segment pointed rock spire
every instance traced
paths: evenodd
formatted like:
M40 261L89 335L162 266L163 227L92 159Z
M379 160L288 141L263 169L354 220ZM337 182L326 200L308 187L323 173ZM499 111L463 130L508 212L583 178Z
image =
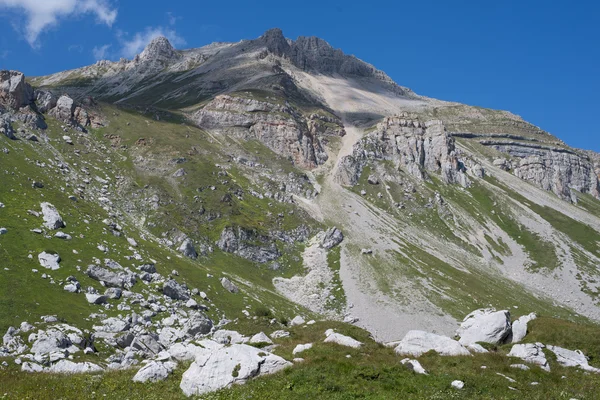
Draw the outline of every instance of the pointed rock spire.
M288 41L284 36L282 30L278 28L273 28L266 31L259 39L260 41L264 42L269 52L273 53L279 56L288 55L290 50L290 45Z
M148 61L167 61L175 59L180 57L179 53L175 49L171 44L167 38L163 36L160 36L155 38L148 44L144 50L139 56L139 60L143 62Z

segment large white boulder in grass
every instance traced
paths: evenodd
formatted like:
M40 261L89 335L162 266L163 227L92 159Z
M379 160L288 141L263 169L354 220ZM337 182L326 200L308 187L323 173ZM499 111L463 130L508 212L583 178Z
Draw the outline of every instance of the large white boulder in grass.
M515 357L519 358L525 362L537 365L541 367L544 371L550 371L550 367L545 355L543 351L544 345L540 343L528 343L526 344L515 344L512 348L508 355L510 357Z
M38 255L38 258L40 265L47 269L53 270L57 270L60 268L59 263L61 260L60 256L57 254L52 254L45 252L43 252Z
M67 360L61 360L46 370L47 371L53 373L69 374L92 373L101 372L104 370L99 366L89 362L77 363Z
M537 318L537 315L534 313L530 313L532 314L522 316L518 319L512 324L512 337L510 335L511 343L517 343L523 340L527 333L527 327L529 322Z
M570 350L556 346L549 345L545 347L556 355L557 362L561 365L567 367L578 367L586 371L597 373L600 373L600 369L593 367L588 364L588 358L579 350Z
M228 330L216 330L212 336L213 340L219 343L224 344L244 344L248 342L249 338L241 334L236 331Z
M494 309L480 309L472 312L465 317L456 333L460 338L459 342L464 345L468 345L474 343L481 342L493 344L502 344L510 334L511 330L510 312L506 310L498 311Z
M268 353L263 350L243 344L235 344L228 346L224 346L215 342L211 344L204 341L200 343L205 347L206 351L199 355L182 377L180 387L186 396L199 395L244 382L253 377L277 372L293 364L278 356Z
M325 332L326 338L324 341L326 343L335 343L340 345L349 347L354 348L361 348L362 343L348 336L337 333L332 330L334 329L329 329Z
M445 336L435 334L417 330L413 330L408 332L395 348L395 352L400 355L404 355L418 357L432 350L443 356L467 356L472 354L461 344L457 341Z
M314 344L310 343L306 343L308 344L298 344L293 350L293 355L295 355L304 351L312 348Z
M173 372L176 367L176 363L167 361L168 362L164 362L150 361L138 371L132 380L135 382L139 382L143 383L148 382L156 382L164 380Z
M205 349L190 343L191 344L179 343L175 343L167 349L168 354L169 352L170 357L178 361L192 361L196 359L198 355L199 355L205 351Z
M419 374L428 375L427 371L423 368L419 361L412 359L406 358L401 361L402 365L406 365L416 373Z
M57 209L50 203L45 202L41 203L41 207L44 221L44 225L46 228L54 230L63 228L66 226L64 222Z

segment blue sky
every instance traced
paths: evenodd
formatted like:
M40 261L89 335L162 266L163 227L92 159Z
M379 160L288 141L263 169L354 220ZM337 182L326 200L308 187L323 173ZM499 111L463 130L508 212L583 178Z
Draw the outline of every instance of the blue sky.
M572 146L600 151L600 134L596 116L600 108L600 22L600 3L589 1L505 1L501 2L424 0L420 1L305 1L299 2L261 1L260 6L234 1L78 0L0 0L0 68L17 69L29 75L41 75L90 64L101 58L133 57L151 37L163 33L179 48L199 47L214 41L235 41L257 37L270 27L281 27L288 38L315 35L387 72L396 82L423 95L485 107L509 110L559 137Z

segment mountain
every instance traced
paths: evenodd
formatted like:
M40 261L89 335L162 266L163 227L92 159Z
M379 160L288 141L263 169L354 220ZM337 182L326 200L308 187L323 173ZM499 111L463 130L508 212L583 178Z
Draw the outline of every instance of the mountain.
M315 37L285 38L281 30L271 29L257 39L177 51L164 36L153 40L134 60L100 61L90 66L27 80L19 71L0 71L0 164L4 173L0 194L0 248L4 258L0 282L0 330L7 331L0 354L26 371L75 372L135 368L143 360L153 360L140 373L154 382L180 370L173 361L196 360L180 378L183 394L204 394L197 380L208 379L198 357L224 361L229 343L243 363L215 362L215 373L230 376L223 368L238 368L227 381L207 384L212 390L287 367L295 344L320 340L306 329L305 320L318 320L314 328L336 327L325 340L354 345L348 336L360 339L382 366L394 359L378 343L392 343L402 353L414 329L452 337L458 328L464 352L476 352L475 342L509 346L519 324L532 320L530 340L569 347L580 346L593 358L600 346L588 345L589 333L597 329L600 252L599 154L574 148L514 114L425 97L395 83L387 74ZM500 322L502 337L464 343L471 318ZM284 353L269 346L262 353L242 344L259 332L285 332L254 338L263 346L274 340ZM582 336L581 341L545 335L558 325ZM323 365L311 361L293 371L318 371ZM114 379L132 379L126 373Z

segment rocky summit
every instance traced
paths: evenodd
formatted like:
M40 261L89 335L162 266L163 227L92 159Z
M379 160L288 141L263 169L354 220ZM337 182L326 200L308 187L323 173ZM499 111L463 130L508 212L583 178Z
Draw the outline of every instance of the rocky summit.
M600 311L600 154L574 148L512 113L428 98L397 84L381 70L314 37L286 38L280 29L272 29L255 39L179 51L164 37L155 38L133 60L107 61L46 76L27 78L19 71L0 71L0 331L0 393L9 398L181 398L205 396L212 398L387 398L591 398L598 392Z

